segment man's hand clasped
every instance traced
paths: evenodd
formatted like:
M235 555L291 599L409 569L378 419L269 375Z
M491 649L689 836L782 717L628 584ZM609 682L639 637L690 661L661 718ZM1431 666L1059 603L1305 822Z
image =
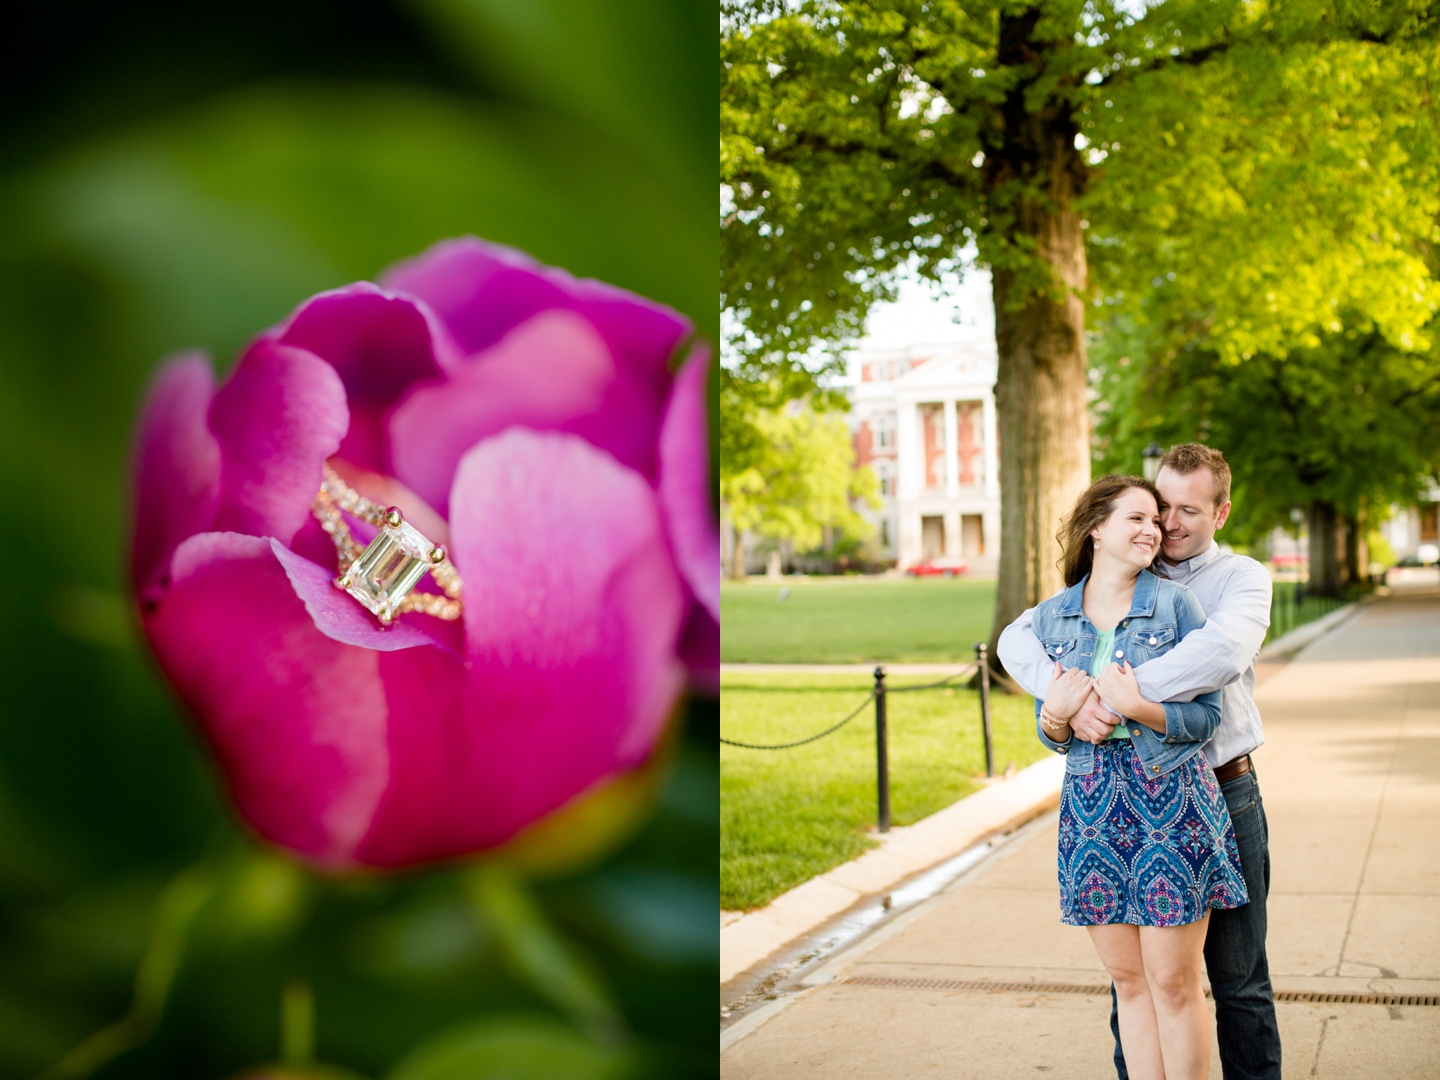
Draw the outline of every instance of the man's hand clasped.
M1077 713L1071 719L1071 728L1077 738L1097 745L1108 738L1122 718L1106 708L1099 693L1092 691Z

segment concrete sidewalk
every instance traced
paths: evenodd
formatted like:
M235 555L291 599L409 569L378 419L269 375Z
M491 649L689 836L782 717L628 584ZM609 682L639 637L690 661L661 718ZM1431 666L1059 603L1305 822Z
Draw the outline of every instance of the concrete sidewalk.
M1440 1076L1440 1006L1328 1003L1315 997L1338 994L1422 995L1440 1001L1440 592L1396 591L1302 651L1258 691L1269 742L1255 756L1271 830L1272 879L1269 951L1288 1076L1409 1078ZM1084 932L1058 922L1053 821L1012 845L982 872L902 917L806 980L813 984L771 1003L762 1022L722 1054L722 1075L729 1078L928 1076L997 1080L1046 1073L1099 1080L1111 1077L1108 994L1074 992L1109 983ZM898 980L1046 984L1060 989L1007 991L897 986Z

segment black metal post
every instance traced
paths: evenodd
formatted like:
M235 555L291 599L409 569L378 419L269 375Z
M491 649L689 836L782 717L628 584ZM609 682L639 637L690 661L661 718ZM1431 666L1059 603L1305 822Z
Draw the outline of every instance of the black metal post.
M981 713L984 741L987 777L993 778L995 774L990 703L990 686L988 664L988 645L982 642L975 645L978 669Z
M879 833L887 833L890 827L890 804L888 774L888 749L885 672L884 667L878 666L874 670L877 773L878 829Z

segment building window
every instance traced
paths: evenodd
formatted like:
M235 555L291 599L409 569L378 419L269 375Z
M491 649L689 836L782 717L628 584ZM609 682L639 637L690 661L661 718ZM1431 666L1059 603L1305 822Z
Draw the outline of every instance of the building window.
M959 481L960 485L979 485L983 474L983 447L981 443L981 435L983 428L983 405L978 402L960 402L956 406L958 447Z
M941 404L924 404L919 407L924 451L924 466L925 486L930 489L942 489L946 483L944 410Z
M890 496L894 494L894 480L889 461L881 461L872 465L878 484L881 496Z
M872 426L875 436L875 444L878 449L893 449L895 444L894 417L883 414L873 418Z

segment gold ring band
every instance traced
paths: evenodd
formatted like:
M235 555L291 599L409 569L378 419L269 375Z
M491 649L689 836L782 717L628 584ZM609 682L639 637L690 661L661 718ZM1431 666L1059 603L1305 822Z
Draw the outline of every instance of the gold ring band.
M443 547L432 543L404 519L398 507L383 508L348 486L326 463L321 487L310 510L336 546L339 572L333 583L377 616L382 626L389 626L395 617L406 612L420 612L450 622L462 617L462 580ZM345 518L346 514L377 527L376 536L365 546L356 541ZM428 570L444 595L412 591Z

